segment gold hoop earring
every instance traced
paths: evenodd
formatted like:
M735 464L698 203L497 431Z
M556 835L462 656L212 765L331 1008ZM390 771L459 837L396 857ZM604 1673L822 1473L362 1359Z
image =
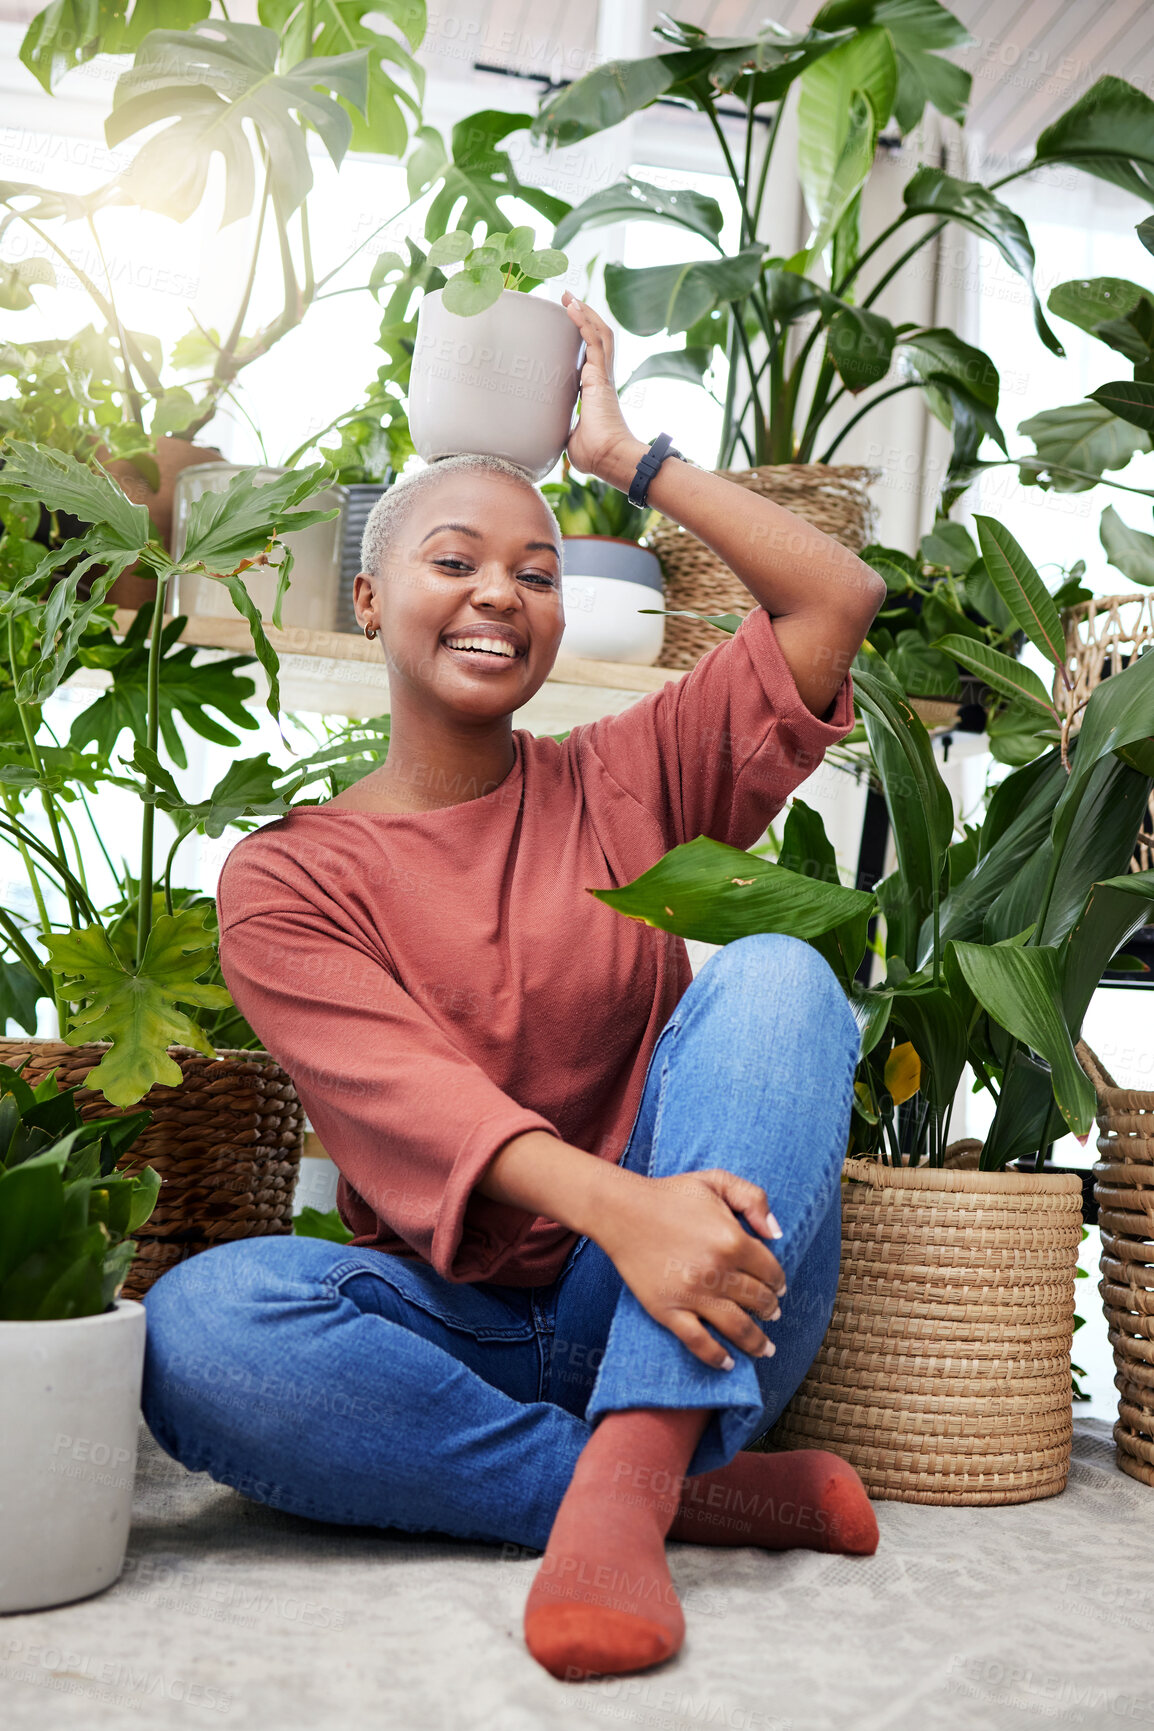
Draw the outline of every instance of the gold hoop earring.
M369 623L364 626L364 634L367 639L374 640L377 635L377 628Z

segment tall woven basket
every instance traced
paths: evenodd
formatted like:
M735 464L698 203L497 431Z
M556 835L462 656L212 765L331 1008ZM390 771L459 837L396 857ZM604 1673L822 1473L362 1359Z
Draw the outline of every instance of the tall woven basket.
M1082 1226L1081 1182L1076 1174L1027 1174L946 1167L891 1168L871 1159L849 1157L842 1172L843 1249L839 1285L829 1329L810 1370L761 1446L773 1449L826 1447L853 1464L873 1499L933 1504L1006 1504L1050 1497L1066 1487L1072 1438L1071 1364L1076 1266Z
M857 553L875 536L876 514L868 492L868 484L880 478L881 471L875 468L822 464L767 465L747 470L720 471L725 477L790 510ZM706 614L745 613L751 608L751 594L737 576L704 544L672 520L662 517L646 536L663 569L666 609L686 609ZM724 640L717 629L699 620L667 616L663 650L655 665L686 670L694 667L703 654Z
M190 1048L174 1047L169 1051L183 1073L182 1086L154 1086L135 1109L148 1108L153 1119L118 1165L124 1172L154 1166L162 1180L155 1210L136 1240L138 1248L123 1289L124 1298L140 1298L169 1267L221 1241L291 1232L292 1205L303 1141L304 1111L287 1074L264 1052L224 1051L214 1060ZM61 1087L80 1085L109 1048L97 1043L72 1046L58 1041L0 1039L0 1063L16 1068L27 1059L22 1075L33 1084L55 1069ZM123 1114L96 1091L78 1086L77 1105L83 1118Z
M1102 1298L1116 1370L1114 1381L1119 1393L1119 1415L1114 1427L1117 1466L1131 1477L1154 1487L1154 1092L1122 1089L1084 1042L1078 1042L1078 1057L1096 1086L1099 1161L1093 1166L1101 1243L1099 1292Z

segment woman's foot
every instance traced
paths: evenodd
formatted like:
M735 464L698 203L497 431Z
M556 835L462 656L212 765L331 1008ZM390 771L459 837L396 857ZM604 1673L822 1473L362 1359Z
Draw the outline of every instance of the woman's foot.
M774 1550L807 1548L819 1551L871 1555L878 1548L879 1530L869 1497L857 1471L840 1456L822 1449L799 1449L766 1454L742 1452L723 1468L690 1478L682 1488L678 1508L666 1535L674 1541L721 1545L752 1545Z
M568 1681L601 1674L621 1674L645 1669L676 1654L684 1640L684 1617L665 1559L664 1538L676 1514L685 1472L709 1414L701 1409L635 1409L605 1415L586 1443L554 1522L546 1551L529 1594L524 1617L525 1640L532 1654L555 1677Z

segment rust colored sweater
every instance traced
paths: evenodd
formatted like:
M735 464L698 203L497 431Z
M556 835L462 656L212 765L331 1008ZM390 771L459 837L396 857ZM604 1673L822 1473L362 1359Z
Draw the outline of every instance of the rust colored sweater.
M543 1286L556 1279L576 1235L557 1222L487 1199L473 1188L502 1145L525 1131L544 1130L605 1160L619 1161L638 1109L650 1054L693 974L683 940L624 917L585 891L629 883L677 845L705 835L745 850L758 840L792 791L853 726L852 683L847 676L827 722L804 707L766 611L757 605L734 634L709 651L691 671L623 711L574 728L563 742L514 730L515 764L505 781L489 794L424 814L368 814L320 806L299 808L240 841L226 861L218 890L223 974L242 1013L293 1079L322 1144L341 1172L337 1205L357 1244L424 1259L450 1280Z

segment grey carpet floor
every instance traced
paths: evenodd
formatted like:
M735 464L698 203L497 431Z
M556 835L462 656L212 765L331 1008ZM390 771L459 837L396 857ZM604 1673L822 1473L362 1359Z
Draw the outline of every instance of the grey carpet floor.
M646 1675L568 1685L553 1680L526 1654L520 1618L537 1559L488 1546L316 1524L257 1505L164 1456L142 1425L134 1520L125 1571L115 1586L88 1601L0 1619L0 1722L7 1731L267 1725L281 1731L400 1727L404 1731L533 1731L545 1727L678 1731L717 1726L736 1731L1006 1731L1029 1726L1154 1727L1154 1492L1118 1470L1108 1421L1077 1417L1069 1483L1061 1496L1016 1506L947 1508L879 1501L880 1546L871 1559L670 1545L671 1569L687 1613L688 1637L680 1655Z

